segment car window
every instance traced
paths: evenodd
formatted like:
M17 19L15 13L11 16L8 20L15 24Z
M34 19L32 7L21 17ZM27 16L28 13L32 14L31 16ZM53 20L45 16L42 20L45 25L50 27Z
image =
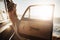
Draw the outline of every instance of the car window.
M34 19L43 20L51 20L52 18L52 16L53 6L45 6L41 5L39 6L34 6L30 7L30 19Z

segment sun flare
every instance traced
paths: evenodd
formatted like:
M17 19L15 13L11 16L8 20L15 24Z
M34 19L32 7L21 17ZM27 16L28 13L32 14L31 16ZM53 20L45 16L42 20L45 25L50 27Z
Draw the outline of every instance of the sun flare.
M41 6L35 6L30 8L30 12L31 18L44 20L51 20L52 18L52 16L53 6L43 5Z

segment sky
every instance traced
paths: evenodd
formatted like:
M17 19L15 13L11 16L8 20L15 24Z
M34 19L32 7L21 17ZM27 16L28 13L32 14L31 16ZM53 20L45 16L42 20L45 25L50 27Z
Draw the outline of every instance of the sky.
M60 17L60 0L13 0L14 3L17 4L16 10L17 8L17 14L20 15L21 14L22 15L27 7L30 5L37 4L46 3L55 4L54 13L55 18L56 17ZM2 1L0 0L0 9L4 9L4 5Z
M19 15L21 14L22 15L26 9L29 5L37 4L46 3L55 4L54 13L55 18L56 17L60 17L60 0L13 0L14 3L17 4L17 8L16 6L17 11L17 15L21 16ZM0 9L4 9L4 5L3 2L0 2Z
M30 5L37 4L46 3L55 4L54 13L55 18L56 17L60 17L60 0L13 0L13 2L17 4L17 14L23 14L26 8Z
M17 4L17 9L16 7L17 11L17 14L21 14L22 15L28 6L31 5L39 4L46 3L53 3L53 0L48 0L50 1L46 0L13 0L13 2Z

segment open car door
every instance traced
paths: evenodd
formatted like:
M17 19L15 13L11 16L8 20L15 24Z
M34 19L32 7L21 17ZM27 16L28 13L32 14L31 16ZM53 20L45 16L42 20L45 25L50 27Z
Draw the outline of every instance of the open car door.
M53 5L49 4L51 5L32 5L28 7L23 15L18 29L20 35L21 33L23 36L29 38L33 38L34 40L34 37L37 38L41 38L45 40L52 40L52 36L53 22ZM26 36L24 36L24 35L25 35ZM39 40L40 40L41 39L39 39Z

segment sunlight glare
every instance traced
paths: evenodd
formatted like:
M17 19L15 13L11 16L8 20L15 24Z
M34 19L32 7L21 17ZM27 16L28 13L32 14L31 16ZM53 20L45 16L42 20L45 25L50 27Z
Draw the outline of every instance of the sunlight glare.
M31 17L31 18L38 19L47 20L51 20L52 18L52 13L53 9L52 11L53 7L54 6L41 5L43 6L35 6L30 8L31 12L30 10L31 15L30 13Z

